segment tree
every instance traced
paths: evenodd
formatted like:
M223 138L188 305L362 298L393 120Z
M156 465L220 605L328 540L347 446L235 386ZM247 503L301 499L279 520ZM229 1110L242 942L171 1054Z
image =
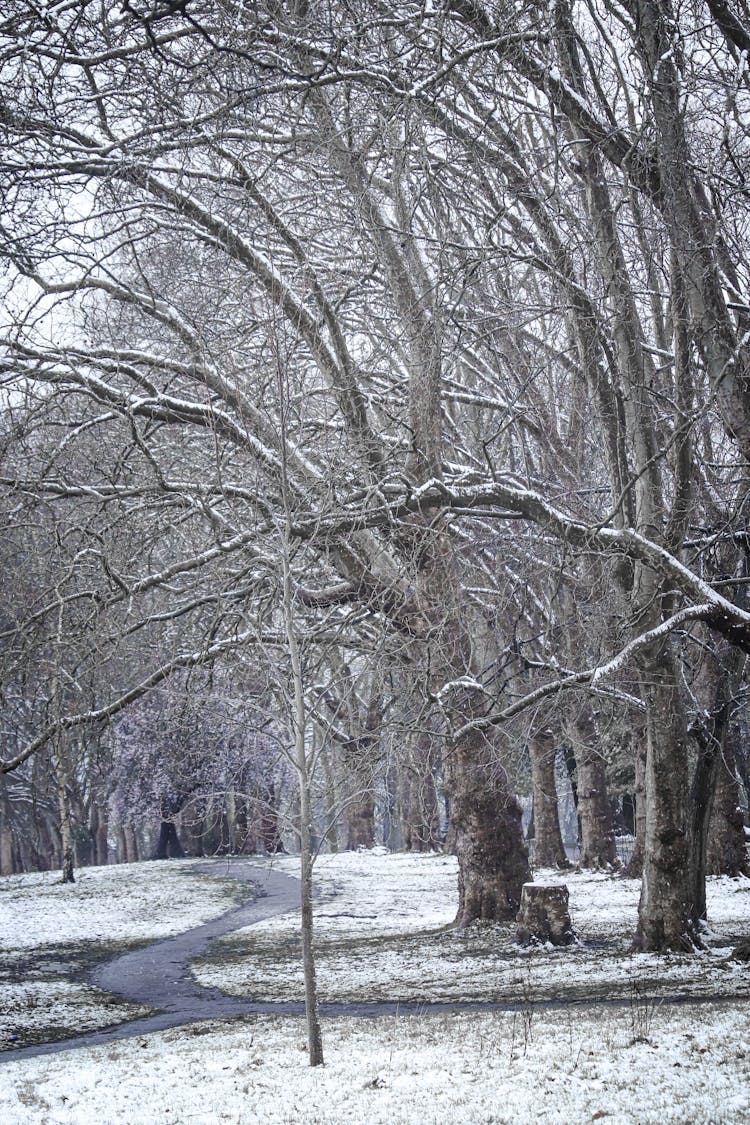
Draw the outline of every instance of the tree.
M258 637L247 625L275 600L280 512L284 514L295 609L334 623L346 651L375 629L392 637L391 660L429 703L428 733L440 722L440 763L461 872L458 920L513 916L528 868L503 731L520 712L572 690L642 715L646 733L644 875L637 939L644 948L681 948L698 939L704 847L706 756L697 700L709 691L693 667L701 647L750 649L750 617L741 599L750 425L745 191L747 79L736 58L745 25L719 5L699 4L676 23L668 3L494 4L333 5L309 4L130 8L116 19L90 4L45 16L17 0L4 24L3 67L18 96L4 116L9 305L3 370L33 427L64 418L76 447L82 418L116 456L72 470L56 459L48 473L15 465L5 487L102 505L129 527L165 511L151 544L117 564L118 536L97 551L97 629L108 623L112 664L134 606L153 654L99 705L44 726L3 768L18 766L60 727L108 717L175 670L225 655ZM602 794L596 718L587 700L572 705L586 794ZM307 405L282 430L274 371L281 324L295 396ZM592 800L591 850L605 860L610 834ZM156 661L162 627L181 640L168 659ZM734 558L716 567L717 543Z

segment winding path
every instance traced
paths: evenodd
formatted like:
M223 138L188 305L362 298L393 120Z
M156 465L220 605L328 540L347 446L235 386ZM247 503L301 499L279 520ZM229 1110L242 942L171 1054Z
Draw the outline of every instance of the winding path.
M198 865L193 869L205 874L233 878L253 886L258 896L197 927L112 959L89 974L91 984L126 1001L158 1009L153 1014L73 1037L0 1052L0 1062L43 1055L75 1048L98 1045L199 1021L256 1013L301 1014L305 1006L299 1002L277 1004L257 1003L227 996L218 990L201 987L189 976L188 963L203 953L213 939L267 918L295 910L299 908L299 881L294 877L241 860L217 861Z
M117 957L94 970L88 979L96 986L127 1001L159 1009L153 1014L75 1037L0 1052L0 1063L98 1045L196 1022L252 1014L298 1016L305 1014L303 1001L255 1001L231 997L217 990L199 986L189 974L188 963L202 954L213 939L267 918L299 909L299 881L294 877L240 860L226 861L218 860L194 868L203 874L228 876L256 887L258 897L186 932ZM510 1002L498 1001L404 1002L373 1001L320 1003L320 1016L372 1017L394 1015L412 1015L466 1011L523 1012L529 1001ZM533 1007L548 1009L606 1006L611 1007L630 1006L630 998L569 999L536 1001ZM737 997L676 995L656 998L659 1003L679 1005L724 1002L736 1005Z

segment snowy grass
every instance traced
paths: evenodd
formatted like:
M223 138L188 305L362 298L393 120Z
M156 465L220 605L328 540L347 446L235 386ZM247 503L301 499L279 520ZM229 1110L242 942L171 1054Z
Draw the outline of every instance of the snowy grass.
M122 1002L91 986L75 981L52 979L24 984L0 983L0 1050L11 1049L15 1046L66 1038L148 1014L150 1009Z
M53 1057L5 1063L0 1098L0 1119L7 1125L107 1122L134 1125L232 1122L283 1125L471 1125L510 1122L572 1123L601 1120L618 1125L706 1123L743 1124L750 1119L750 1028L746 1011L702 1006L699 1023L684 1009L657 1010L648 1042L634 1042L628 1010L551 1011L537 1013L525 1033L522 1018L508 1014L450 1014L412 1018L322 1021L326 1066L312 1070L307 1066L303 1022L286 1018L256 1017L209 1026L205 1024Z
M710 927L706 935L708 950L696 955L633 955L630 950L636 920L639 882L593 873L537 871L536 881L565 882L569 888L571 918L579 942L571 948L518 950L514 925L473 926L461 934L450 928L456 904L457 864L453 857L348 853L320 857L315 869L319 896L316 918L317 967L320 998L326 1001L393 1000L402 1001L517 1000L629 998L634 987L659 994L750 996L750 976L745 965L727 960L732 945L750 931L750 880L710 879L708 890ZM194 977L203 985L258 999L303 999L300 936L296 918L287 915L270 919L216 941L209 955L193 966ZM288 858L273 861L281 870L296 871L296 859Z
M146 1014L149 1009L121 1002L98 989L73 979L96 963L126 949L185 930L229 909L243 893L235 881L197 876L188 860L81 869L74 884L63 885L58 871L0 877L0 1051L16 1045L66 1037Z
M307 1067L303 1022L285 1017L257 1017L185 1028L36 1059L2 1059L0 1121L7 1125L107 1122L134 1125L229 1122L307 1125L431 1123L570 1122L601 1120L620 1124L746 1123L750 1118L750 970L726 959L733 943L750 932L750 880L709 880L710 952L686 958L631 957L627 952L635 921L638 884L604 876L537 872L537 880L566 882L570 888L572 919L581 943L570 950L521 953L510 945L510 927L481 927L460 937L448 928L455 909L456 869L452 858L352 854L321 857L316 870L320 890L317 911L322 989L327 998L486 998L494 993L521 1003L516 1013L459 1012L394 1018L323 1020L325 1069ZM85 871L80 893L36 875L0 880L0 941L7 942L23 917L25 929L13 949L42 974L33 983L48 986L40 1005L67 1004L80 1030L87 1004L98 1010L85 988L42 979L46 967L63 964L75 941L144 940L198 923L234 903L224 884L190 876L187 863ZM196 968L199 977L233 991L290 998L299 994L296 959L297 918L291 915L268 920L215 944L214 956ZM536 1008L532 1001L549 995L586 997L621 995L620 1007L576 1004L564 1009ZM653 991L727 994L727 1000L695 1006L651 1002ZM112 1010L98 1003L102 1023L112 1022ZM296 874L296 859L273 862ZM238 942L253 961L253 966L238 960ZM14 903L15 922L1 909L4 901ZM61 922L49 917L61 902Z
M57 871L0 877L0 951L4 957L43 946L64 943L154 940L181 932L229 909L243 894L235 881L199 876L192 870L198 860L172 860L78 869L74 884L63 884Z

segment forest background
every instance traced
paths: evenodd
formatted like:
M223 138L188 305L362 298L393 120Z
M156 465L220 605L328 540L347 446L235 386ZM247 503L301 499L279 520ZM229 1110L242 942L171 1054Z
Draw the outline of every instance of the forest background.
M177 825L191 851L371 846L377 837L408 849L453 848L460 864L457 921L513 918L530 869L518 793L532 794L538 859L565 864L555 798L556 775L573 778L584 866L615 866L614 815L636 836L630 871L644 871L636 940L643 950L699 945L706 872L746 871L743 825L747 796L750 389L748 227L750 13L745 0L518 2L127 2L121 5L10 0L0 22L3 312L0 501L7 530L2 542L0 872L78 861L177 853Z

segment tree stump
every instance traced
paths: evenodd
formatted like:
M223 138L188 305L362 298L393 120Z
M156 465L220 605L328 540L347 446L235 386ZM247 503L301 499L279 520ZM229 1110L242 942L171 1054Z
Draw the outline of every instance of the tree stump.
M557 946L571 944L575 939L568 910L569 894L567 885L549 885L530 883L525 883L522 888L521 903L517 919L517 941L521 944L527 944L531 942L550 943Z
M739 961L747 963L750 963L750 939L744 939L738 943L730 955L726 960L733 961Z

